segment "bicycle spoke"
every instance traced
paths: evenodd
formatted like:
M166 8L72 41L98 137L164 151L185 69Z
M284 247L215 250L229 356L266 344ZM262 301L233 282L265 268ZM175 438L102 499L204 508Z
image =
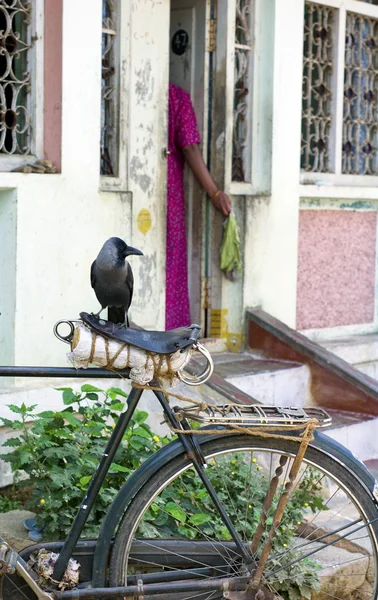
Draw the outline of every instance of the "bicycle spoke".
M22 588L21 588L15 584L11 577L9 577L6 573L3 577L8 580L15 590L16 590L27 600L29 600L29 598L22 590ZM29 589L27 583L24 583L24 587Z
M138 539L138 542L150 547L155 548L155 549L159 547L157 544L154 544L149 541ZM171 551L172 550L166 549L164 551L169 554L171 554L180 558L184 559L188 558L187 557L179 553ZM191 560L195 563L203 567L208 567L209 565L193 558ZM219 567L213 567L219 570L223 573L227 575L229 573ZM149 561L143 561L138 556L138 562L140 561L149 564ZM161 566L161 564L151 563L152 564L156 564L156 566ZM133 556L131 553L131 557Z
M287 600L289 590L293 597L300 597L302 586L305 594L314 586L317 591L316 598L333 598L343 600L342 589L350 596L367 600L375 600L374 592L370 593L370 584L360 592L361 582L376 576L376 544L370 532L378 518L366 518L355 502L347 487L305 457L297 473L286 509L272 539L272 548L263 573L263 584L278 600ZM124 563L129 576L142 578L146 572L146 582L181 581L210 581L217 576L232 578L249 576L248 569L196 473L190 465L175 476L167 474L167 486L158 486L157 494L146 492L147 506L142 512L156 532L157 538L140 540L136 528L133 533L141 544L137 552L129 549L129 562ZM207 465L206 474L239 535L248 547L260 520L265 500L266 524L254 557L258 565L262 547L269 534L276 509L294 463L293 453L243 447L240 442L240 449L224 450L206 456ZM210 588L210 592L179 594L177 600L196 598L207 600L222 598L222 592ZM270 487L282 458L286 457L275 488ZM148 509L154 504L154 512Z
M313 555L317 553L318 551L319 550L314 550L296 559L291 561L287 564L283 566L271 573L267 574L267 576L271 576L276 574L282 570L292 566L298 562L302 561L303 559ZM341 540L337 540L326 544L324 544L324 548L326 548L334 545L339 541ZM366 523L358 528L353 531L358 531L363 528L366 527ZM377 521L378 521L378 516L377 518L369 522L368 525L369 525ZM343 540L343 537L339 538Z
M194 525L187 525L188 528L199 533L213 546L215 551L223 558L225 557L222 554L218 549L218 546L220 546L224 549L230 560L231 560L230 553L234 554L234 559L240 558L240 555L235 551L225 545L222 541L217 539L217 542L214 542L211 537L205 534L199 528ZM161 512L169 516L171 515L168 512L162 508L160 508ZM214 533L215 535L215 530Z

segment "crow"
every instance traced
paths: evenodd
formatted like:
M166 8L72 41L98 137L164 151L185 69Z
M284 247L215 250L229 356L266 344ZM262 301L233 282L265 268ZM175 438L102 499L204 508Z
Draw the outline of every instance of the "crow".
M130 255L144 255L141 251L128 245L121 239L117 237L112 237L105 242L91 268L91 285L95 292L97 298L101 305L101 310L94 316L99 317L102 311L108 307L108 320L115 323L129 326L128 311L132 300L134 279L130 264L127 262L126 257Z

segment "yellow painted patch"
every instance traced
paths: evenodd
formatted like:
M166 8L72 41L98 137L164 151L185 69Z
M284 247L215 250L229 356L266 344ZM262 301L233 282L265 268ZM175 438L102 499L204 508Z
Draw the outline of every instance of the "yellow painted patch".
M229 352L233 352L240 353L243 349L244 347L245 337L243 334L237 333L228 333L226 342L227 348Z
M152 220L150 211L147 209L141 209L137 217L137 222L138 228L141 233L146 234L150 229Z
M211 317L210 336L216 338L226 338L228 334L228 323L227 321L228 309L211 309Z

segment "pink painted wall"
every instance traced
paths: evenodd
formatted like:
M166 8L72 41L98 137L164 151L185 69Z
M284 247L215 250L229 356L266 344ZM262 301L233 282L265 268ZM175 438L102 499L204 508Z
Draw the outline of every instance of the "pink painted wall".
M62 20L63 0L45 0L45 23L44 32L45 36L44 55L44 144L45 158L51 160L60 172L61 168L62 117Z
M357 212L341 210L300 210L299 226L298 284L297 293L297 329L321 328L353 324L371 323L374 318L376 233L377 212Z

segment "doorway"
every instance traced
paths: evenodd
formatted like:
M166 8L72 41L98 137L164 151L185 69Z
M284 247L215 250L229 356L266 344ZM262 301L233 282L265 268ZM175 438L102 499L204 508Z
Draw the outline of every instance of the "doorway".
M169 55L169 80L189 93L195 110L198 127L202 142L201 147L206 162L208 143L209 83L209 54L207 46L207 25L209 18L211 0L171 0ZM205 265L206 255L205 249L206 231L206 199L205 194L191 173L186 170L185 177L185 190L187 233L188 267L188 275L191 322L201 325L202 331L206 333L206 292L205 279L206 269Z

